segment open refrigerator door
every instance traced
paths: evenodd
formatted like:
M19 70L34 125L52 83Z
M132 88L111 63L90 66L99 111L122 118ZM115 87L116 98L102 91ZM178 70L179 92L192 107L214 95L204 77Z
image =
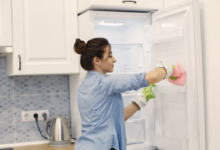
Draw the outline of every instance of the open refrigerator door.
M200 28L198 12L198 1L191 1L177 6L155 12L152 16L151 35L147 40L147 44L151 44L152 63L153 69L158 61L165 60L174 65L179 61L186 70L186 84L182 86L171 84L168 80L164 80L156 84L154 91L156 96L154 100L154 129L150 131L150 144L160 149L167 150L200 150L205 149L204 134L205 134L204 121L204 108L202 106L204 102L203 96L198 96L203 94L202 65L202 61L200 35L200 31L196 28ZM199 121L201 118L203 122Z

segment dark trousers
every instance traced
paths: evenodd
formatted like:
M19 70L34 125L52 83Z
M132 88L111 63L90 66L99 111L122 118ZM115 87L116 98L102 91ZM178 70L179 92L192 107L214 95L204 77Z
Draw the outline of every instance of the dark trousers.
M109 150L117 150L113 148L112 148Z

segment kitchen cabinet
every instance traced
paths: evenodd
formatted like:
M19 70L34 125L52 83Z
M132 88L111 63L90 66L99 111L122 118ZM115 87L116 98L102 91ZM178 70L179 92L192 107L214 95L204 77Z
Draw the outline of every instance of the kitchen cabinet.
M12 0L13 43L13 54L7 56L7 66L8 76L21 75L30 75L53 74L75 74L79 73L79 56L73 51L73 47L75 40L78 36L77 21L77 7L76 0L46 0Z
M78 0L78 13L80 14L88 10L117 10L124 11L122 10L131 11L143 11L156 10L162 8L163 8L163 0L132 0L134 1L128 0L90 0Z
M165 8L179 4L183 2L186 2L188 0L164 0L164 8Z
M11 18L12 20L11 15L11 0L0 0L0 15L1 13L0 18L0 46L12 46L12 25Z

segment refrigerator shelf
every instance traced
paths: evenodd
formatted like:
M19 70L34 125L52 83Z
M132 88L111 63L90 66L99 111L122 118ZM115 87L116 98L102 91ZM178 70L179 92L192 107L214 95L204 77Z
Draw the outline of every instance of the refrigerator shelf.
M121 75L128 74L135 74L144 72L145 68L144 61L144 56L143 47L141 43L113 43L111 47L113 56L115 57L117 61L115 64L114 71L111 73L110 74L116 75L123 74Z
M143 44L141 43L112 43L111 45L112 49L125 50L125 51L128 50L136 48L142 48L143 46Z
M113 43L110 45L116 46L120 46L133 45L142 45L142 43Z
M168 42L178 41L179 40L184 39L184 30L176 30L171 32L155 35L156 36L147 37L147 40L146 40L148 44L158 44Z

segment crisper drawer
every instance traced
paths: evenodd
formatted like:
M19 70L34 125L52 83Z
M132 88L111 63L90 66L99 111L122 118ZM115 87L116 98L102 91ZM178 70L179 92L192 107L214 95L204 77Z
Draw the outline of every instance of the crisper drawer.
M78 13L80 14L88 10L121 10L138 11L143 11L156 10L162 8L163 8L163 0L78 0Z
M132 120L127 120L125 124L126 124L126 128L127 144L143 143L145 140L145 119L130 119Z

